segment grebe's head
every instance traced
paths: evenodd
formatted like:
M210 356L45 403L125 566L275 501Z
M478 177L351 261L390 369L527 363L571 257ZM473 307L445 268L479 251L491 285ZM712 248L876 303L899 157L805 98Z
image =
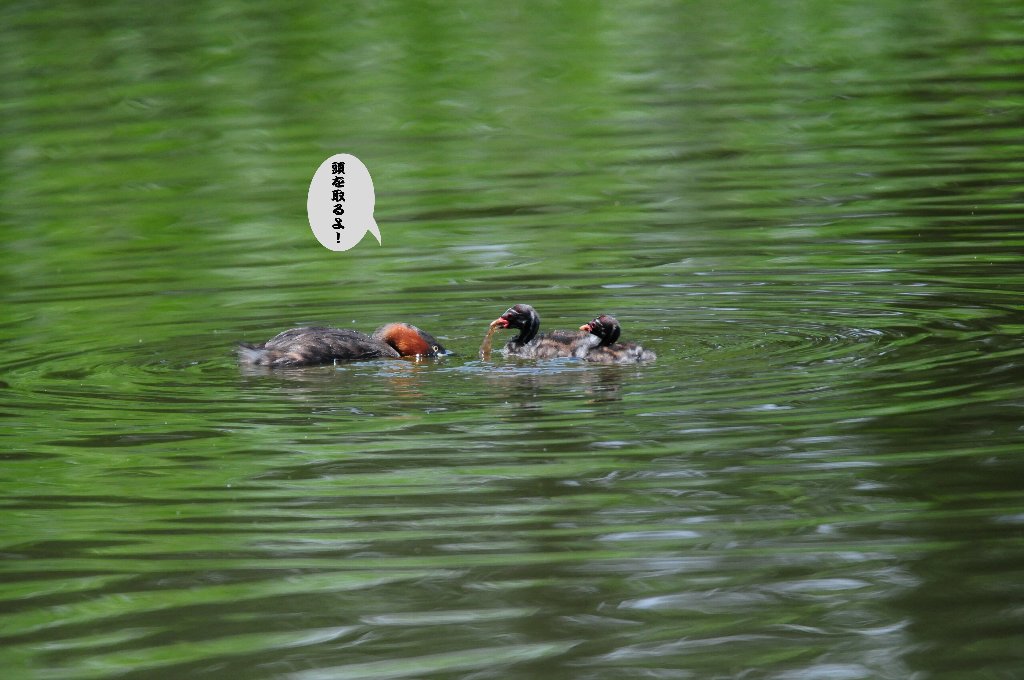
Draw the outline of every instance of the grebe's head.
M413 325L404 323L392 323L378 328L372 336L391 346L403 356L426 356L430 357L450 355L450 351L446 350L433 336Z
M580 330L588 332L596 336L601 339L601 345L606 346L611 345L617 341L621 333L621 329L617 320L613 317L609 315L600 315L593 320L581 326Z
M512 328L520 331L519 335L512 342L523 344L527 343L537 334L540 324L540 317L532 306L525 304L516 304L489 325L493 327L504 328Z

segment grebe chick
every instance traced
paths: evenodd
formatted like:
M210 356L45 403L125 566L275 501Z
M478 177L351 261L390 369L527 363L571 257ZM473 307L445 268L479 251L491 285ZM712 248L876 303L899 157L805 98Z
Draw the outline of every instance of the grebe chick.
M492 327L517 329L519 333L502 348L503 355L531 359L568 358L581 358L599 343L599 339L590 333L575 331L554 331L539 335L540 317L532 306L525 304L516 304L489 325Z
M436 356L450 353L431 335L411 324L391 323L380 327L370 336L355 330L319 327L301 327L283 331L266 342L258 345L242 343L238 346L239 360L244 364L273 367L293 367L381 358L396 358L404 356Z
M609 315L601 315L580 327L580 330L588 333L599 340L599 344L591 348L582 358L591 362L611 364L628 364L656 360L656 354L652 351L645 349L637 343L616 343L621 334L621 328L617 320Z

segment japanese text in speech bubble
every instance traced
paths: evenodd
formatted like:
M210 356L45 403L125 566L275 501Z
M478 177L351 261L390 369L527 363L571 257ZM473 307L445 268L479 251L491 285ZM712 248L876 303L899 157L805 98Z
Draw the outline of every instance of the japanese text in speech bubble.
M310 183L307 199L307 215L312 232L323 246L333 251L344 251L356 246L368 230L381 244L381 234L373 216L375 197L371 176L365 165L356 157L350 154L337 154L325 160L316 171Z

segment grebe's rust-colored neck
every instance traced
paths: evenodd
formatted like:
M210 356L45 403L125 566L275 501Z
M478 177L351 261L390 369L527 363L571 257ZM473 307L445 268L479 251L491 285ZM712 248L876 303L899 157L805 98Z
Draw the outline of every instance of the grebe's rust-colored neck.
M437 356L449 353L440 343L429 334L413 325L404 323L390 323L376 330L373 337L387 344L393 348L402 356Z
M433 353L430 345L422 336L419 329L408 324L400 323L392 323L384 326L374 333L374 336L391 346L403 356L427 355Z

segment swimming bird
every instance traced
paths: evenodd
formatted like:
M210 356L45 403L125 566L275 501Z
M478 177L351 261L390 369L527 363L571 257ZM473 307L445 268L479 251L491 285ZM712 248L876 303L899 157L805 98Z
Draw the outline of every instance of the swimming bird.
M580 326L580 330L592 335L601 341L589 350L583 358L588 361L599 363L614 364L626 364L652 361L656 359L656 354L636 343L616 343L621 334L621 328L615 317L608 315L600 315L586 324Z
M262 344L241 343L238 347L239 360L244 364L273 367L293 367L381 358L396 358L406 356L425 356L430 357L451 354L433 336L411 324L401 323L389 323L379 328L370 336L356 330L322 327L299 327L284 331Z
M554 331L538 335L540 324L540 317L532 306L525 304L516 304L491 323L490 327L519 330L519 334L507 342L501 352L507 356L531 359L566 358L584 358L589 351L600 343L600 338L588 332L572 331Z

